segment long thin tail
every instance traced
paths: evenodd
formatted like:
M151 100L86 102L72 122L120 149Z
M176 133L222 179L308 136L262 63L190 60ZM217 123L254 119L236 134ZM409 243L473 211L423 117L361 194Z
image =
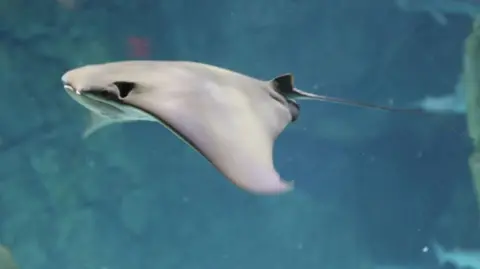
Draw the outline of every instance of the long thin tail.
M314 100L326 102L359 107L364 108L376 109L390 111L412 112L421 113L425 112L423 109L415 107L415 108L410 107L408 108L397 108L393 107L370 104L357 101L325 96L326 95L319 95L303 91L300 90L294 87L293 80L293 76L290 74L286 74L277 77L269 81L273 88L288 98L297 99Z
M314 94L302 91L298 89L294 88L294 92L296 95L295 99L313 100L322 101L331 103L335 103L345 105L358 107L365 108L376 109L390 111L409 112L422 113L426 112L423 109L414 107L415 108L399 108L387 106L376 105L353 100L349 100L345 99Z

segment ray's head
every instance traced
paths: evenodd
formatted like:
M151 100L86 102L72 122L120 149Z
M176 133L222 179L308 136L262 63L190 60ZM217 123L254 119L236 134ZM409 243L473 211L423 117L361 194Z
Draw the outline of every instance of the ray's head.
M127 109L123 101L136 86L135 82L127 81L122 80L123 76L121 70L116 70L108 66L101 64L96 65L89 65L70 70L65 73L61 79L65 90L73 99L94 113L113 118L119 118L124 117Z
M98 64L100 65L89 65L68 71L61 78L65 90L78 95L90 95L116 100L120 100L126 97L135 86L135 82L126 82L121 80L122 74L119 72L110 68L105 68L108 66Z

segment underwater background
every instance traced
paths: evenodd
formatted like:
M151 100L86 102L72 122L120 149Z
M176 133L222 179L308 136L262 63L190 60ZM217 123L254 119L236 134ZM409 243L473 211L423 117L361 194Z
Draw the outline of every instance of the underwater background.
M111 125L83 140L82 134L88 123L89 113L65 93L60 78L65 71L87 64L133 59L176 60L197 61L225 67L266 81L286 72L294 74L296 87L310 92L383 105L408 106L428 97L453 94L463 70L465 40L471 34L474 16L480 9L480 0L361 0L264 0L226 1L146 0L124 1L60 0L1 0L0 5L0 235L0 269L281 269L307 269L454 268L455 261L445 264L439 263L439 253L430 249L434 242L448 249L470 249L480 259L479 201L469 160L474 149L468 131L465 111L458 113L446 105L440 114L424 105L425 113L384 112L313 101L301 102L301 117L284 131L275 143L275 166L285 179L295 181L295 190L282 195L270 196L253 195L232 185L202 157L159 124L140 122ZM480 268L480 262L470 267Z

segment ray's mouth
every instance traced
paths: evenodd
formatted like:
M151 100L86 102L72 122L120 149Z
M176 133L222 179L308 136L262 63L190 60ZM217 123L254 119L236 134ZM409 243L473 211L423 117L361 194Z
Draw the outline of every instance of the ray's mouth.
M81 95L81 91L74 88L72 85L65 83L63 86L65 90L73 92L78 95Z

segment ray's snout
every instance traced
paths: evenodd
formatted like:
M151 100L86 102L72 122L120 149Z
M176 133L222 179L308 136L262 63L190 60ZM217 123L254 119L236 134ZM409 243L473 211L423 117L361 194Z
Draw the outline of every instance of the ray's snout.
M69 73L66 73L62 75L61 80L63 84L64 85L69 85L68 79L67 78L67 74Z
M68 84L64 84L63 86L65 90L73 92L77 94L78 95L79 95L82 93L78 90L77 90L72 86Z
M73 87L71 83L69 83L66 77L66 75L63 75L61 79L61 80L63 84L63 86L65 90L73 92L79 95L82 93L77 89L74 88L76 87Z

